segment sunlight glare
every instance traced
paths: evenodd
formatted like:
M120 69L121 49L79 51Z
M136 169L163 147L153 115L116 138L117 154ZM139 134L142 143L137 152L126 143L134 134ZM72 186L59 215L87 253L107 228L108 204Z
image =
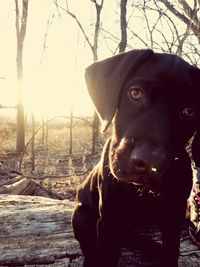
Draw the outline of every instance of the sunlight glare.
M89 98L84 80L83 74L71 71L67 77L67 75L63 76L59 71L59 76L54 72L49 72L49 69L46 75L41 75L35 80L30 77L29 78L26 85L25 96L25 106L26 110L34 112L36 116L45 117L50 117L58 115L69 115L72 108L76 114L83 115L87 115L92 113L93 106Z
M50 117L58 115L69 115L72 108L75 114L88 115L93 111L93 106L88 96L84 76L84 68L91 63L91 57L90 53L84 51L85 48L79 47L77 39L77 31L74 26L74 21L66 15L61 19L55 17L48 31L45 50L43 50L44 34L46 30L46 22L42 19L43 15L44 6L40 9L42 24L40 20L37 20L38 26L36 32L35 20L34 16L31 20L31 16L29 13L29 22L27 30L25 55L24 58L24 66L25 88L24 92L25 96L25 105L27 110L32 111L38 116L46 116ZM38 3L35 5L33 1L30 11L38 13ZM51 7L48 12L46 9L46 16L52 20ZM43 28L39 26L39 24L43 25ZM33 40L38 41L33 43Z

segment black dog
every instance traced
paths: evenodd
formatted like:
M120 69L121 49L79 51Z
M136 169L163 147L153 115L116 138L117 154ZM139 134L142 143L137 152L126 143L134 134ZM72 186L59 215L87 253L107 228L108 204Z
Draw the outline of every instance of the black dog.
M134 50L93 64L86 71L86 79L89 92L101 119L104 132L112 120L113 123L113 135L105 145L101 160L94 168L90 174L80 187L77 194L76 204L72 220L75 236L79 241L84 257L84 267L116 267L120 253L120 248L125 240L130 236L131 230L138 227L155 223L161 227L162 235L162 252L160 266L177 267L178 262L180 235L185 216L187 199L190 193L192 182L191 161L185 148L189 139L195 134L193 144L199 143L200 135L198 131L200 120L200 70L187 63L176 55L155 53L151 50ZM199 149L192 145L192 154L199 154Z

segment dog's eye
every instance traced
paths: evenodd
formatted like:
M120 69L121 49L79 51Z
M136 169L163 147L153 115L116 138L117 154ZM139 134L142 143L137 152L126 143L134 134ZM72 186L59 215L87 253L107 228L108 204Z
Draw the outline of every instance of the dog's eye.
M188 107L182 110L182 115L190 119L191 117L192 119L195 115L195 110L192 108Z
M144 95L142 89L140 87L132 86L129 91L129 94L132 99L136 100L140 100L142 99Z

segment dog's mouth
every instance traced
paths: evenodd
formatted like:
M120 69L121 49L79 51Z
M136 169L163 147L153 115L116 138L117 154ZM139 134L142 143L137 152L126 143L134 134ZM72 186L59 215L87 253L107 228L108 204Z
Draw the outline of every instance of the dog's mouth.
M116 179L122 182L123 182L135 185L145 189L156 194L159 194L160 192L159 184L160 184L159 180L162 175L162 173L158 171L155 167L153 167L147 172L143 173L132 171L134 172L127 173L129 172L124 172L119 169L114 171L113 174Z
M117 179L122 182L129 183L154 191L159 191L161 184L162 177L166 169L168 159L166 158L166 154L164 153L164 149L151 147L151 146L146 144L138 146L132 146L124 141L119 144L112 144L110 148L109 159L109 165L112 175Z
M129 182L139 185L150 186L150 184L154 184L152 183L159 179L159 176L154 175L154 176L146 174L141 174L133 173L135 174L131 174L128 178L127 176L127 182ZM124 180L123 177L122 180ZM119 180L121 180L120 178Z
M134 186L140 190L140 192L148 192L154 196L157 197L161 195L162 194L161 190L162 191L159 185L158 179L159 179L158 177L154 176L155 177L150 177L147 175L141 175L136 173L124 178L117 178L118 180Z

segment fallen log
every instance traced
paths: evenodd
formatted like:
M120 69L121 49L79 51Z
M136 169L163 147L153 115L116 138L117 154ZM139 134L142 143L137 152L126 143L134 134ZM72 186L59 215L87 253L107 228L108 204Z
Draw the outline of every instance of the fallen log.
M72 202L65 200L58 200L34 196L26 196L6 195L0 195L0 267L16 266L33 267L82 267L83 258L79 248L79 244L74 238L73 232L71 226L71 218L73 206ZM181 250L179 264L180 267L198 267L200 259L200 249L194 245L185 230L183 233L181 241ZM155 263L145 262L142 253L136 249L132 250L122 249L122 257L120 258L118 267L136 266L140 267L144 266L155 267ZM142 230L140 235L149 234ZM155 232L155 238L160 236ZM151 235L153 233L151 229Z
M80 254L78 243L74 240L71 225L71 216L73 204L72 202L65 200L56 200L43 197L14 195L8 195L2 194L0 197L0 266L37 266L37 265L61 267L68 266L69 262L76 257L78 258Z
M59 199L64 199L64 197L42 185L37 181L33 178L29 178L22 175L19 175L15 177L8 177L2 182L0 182L0 194L19 195L21 195L42 196L50 198Z

